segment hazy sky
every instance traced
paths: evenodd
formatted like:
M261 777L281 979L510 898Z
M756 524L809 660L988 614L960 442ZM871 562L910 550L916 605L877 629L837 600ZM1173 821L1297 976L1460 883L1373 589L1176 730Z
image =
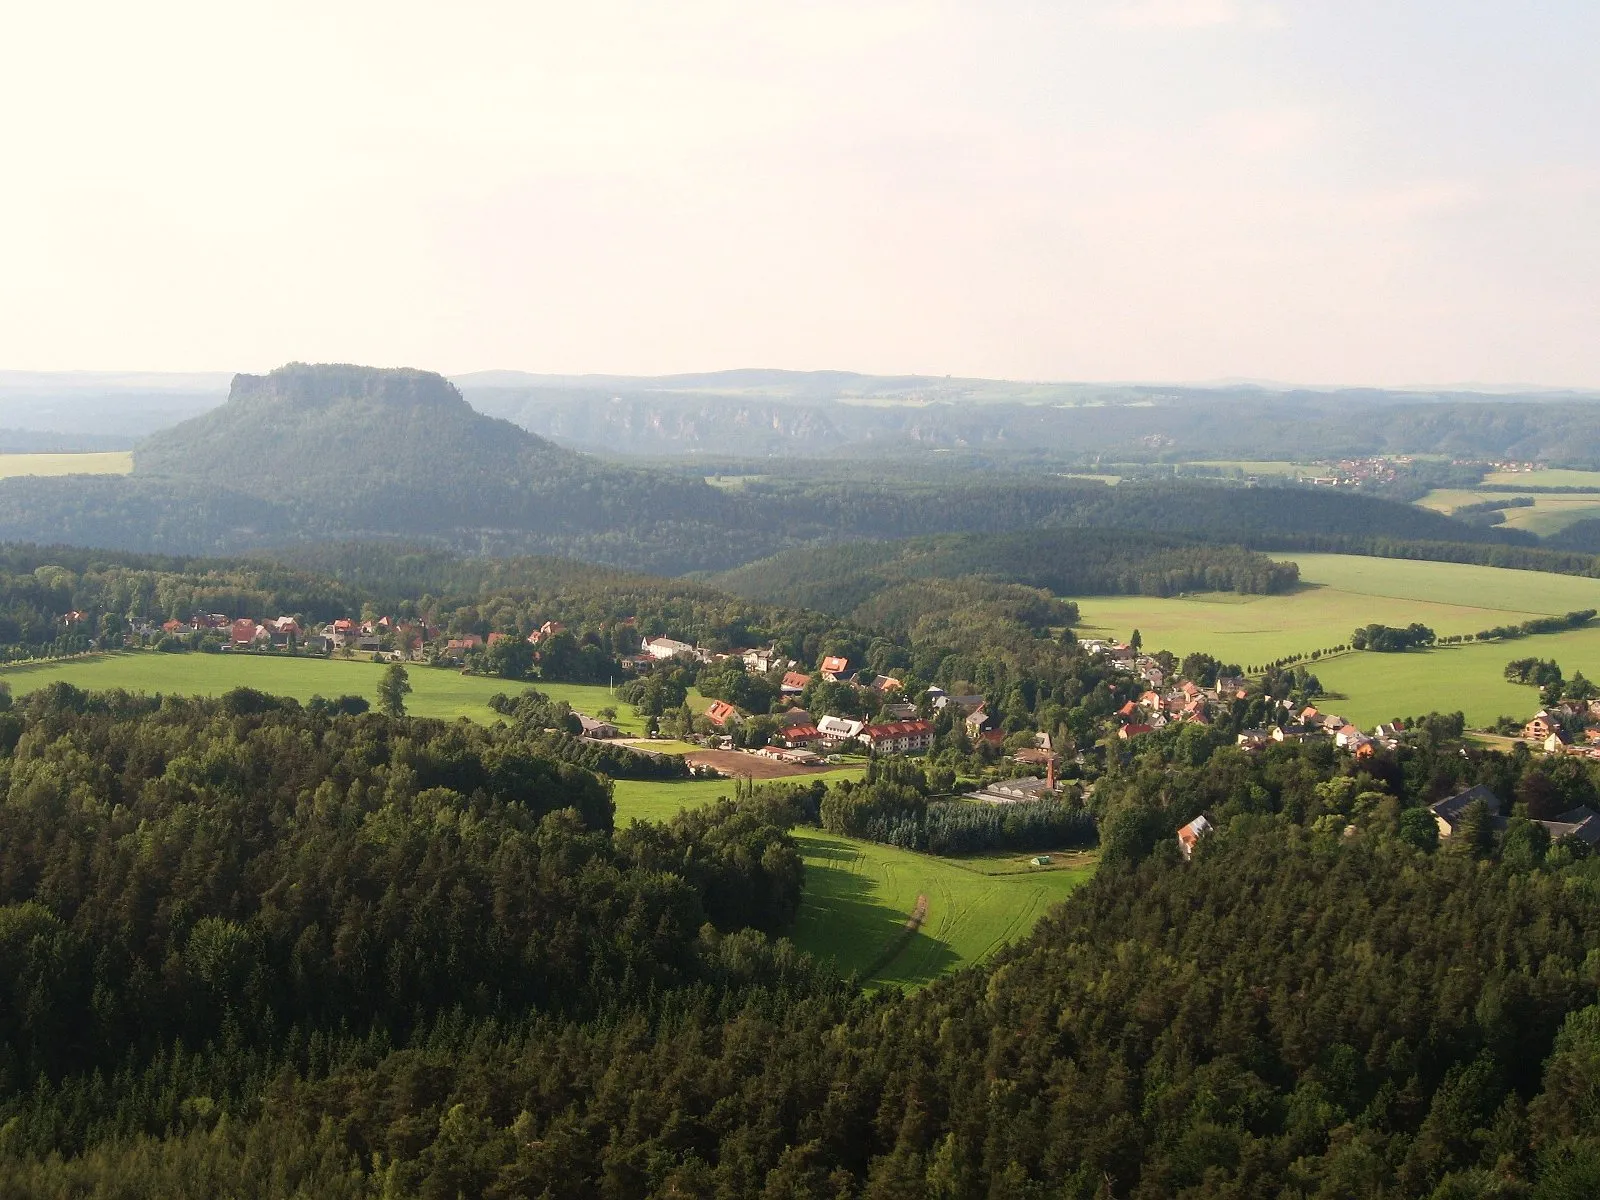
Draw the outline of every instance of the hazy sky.
M661 372L756 365L1065 379L1207 380L1228 377L1401 384L1468 381L1600 385L1600 5L1593 0L1056 0L1050 3L426 3L7 4L0 31L0 368L261 369L291 359L474 370Z

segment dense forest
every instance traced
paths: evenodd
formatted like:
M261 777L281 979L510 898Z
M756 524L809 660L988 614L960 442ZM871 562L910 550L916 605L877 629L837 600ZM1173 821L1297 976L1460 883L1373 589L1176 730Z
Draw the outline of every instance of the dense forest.
M514 734L371 716L322 718L248 692L209 702L152 702L56 689L6 717L1 861L0 1191L9 1196L663 1196L1582 1197L1600 1187L1600 861L1524 819L1532 804L1597 802L1591 767L1462 747L1458 721L1426 719L1400 748L1356 765L1327 746L1277 746L1250 756L1198 726L1151 735L1102 777L1093 802L1103 830L1103 869L1020 944L910 996L827 978L778 938L794 918L801 874L786 827L802 815L758 794L615 833L602 781L527 753ZM1425 803L1478 783L1513 802L1510 827L1441 844ZM1171 830L1202 811L1217 828L1184 863Z
M709 582L725 590L759 600L787 602L842 615L870 608L874 611L917 601L924 580L969 580L992 584L1013 584L1061 596L1128 594L1169 596L1188 591L1283 592L1298 582L1298 568L1240 548L1154 534L1132 535L1109 530L1073 529L982 536L956 535L891 542L864 542L792 551L712 577ZM909 626L908 615L893 624Z

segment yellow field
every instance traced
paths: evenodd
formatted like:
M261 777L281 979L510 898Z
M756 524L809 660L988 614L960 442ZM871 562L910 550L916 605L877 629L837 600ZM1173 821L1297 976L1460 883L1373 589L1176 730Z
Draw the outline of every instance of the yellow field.
M1600 491L1582 493L1528 493L1534 501L1533 506L1504 509L1504 528L1525 530L1539 536L1552 534L1579 520L1600 517ZM1512 498L1510 494L1463 489L1435 489L1417 502L1420 506L1447 513L1462 506L1483 501L1503 501ZM1571 475L1586 474L1579 472L1562 472Z
M73 474L129 474L132 469L132 451L111 451L106 452L10 454L0 454L0 478L23 476L61 476Z

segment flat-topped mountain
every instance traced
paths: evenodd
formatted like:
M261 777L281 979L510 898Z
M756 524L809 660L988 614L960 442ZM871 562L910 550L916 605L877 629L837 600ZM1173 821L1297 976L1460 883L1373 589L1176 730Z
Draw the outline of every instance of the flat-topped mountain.
M499 486L537 483L550 472L565 473L578 469L581 458L509 422L478 414L445 377L429 371L294 363L261 376L235 375L226 404L154 435L135 450L135 474L206 480L246 490L334 486L347 488L354 482L405 480L414 486L444 485L452 489L468 478Z

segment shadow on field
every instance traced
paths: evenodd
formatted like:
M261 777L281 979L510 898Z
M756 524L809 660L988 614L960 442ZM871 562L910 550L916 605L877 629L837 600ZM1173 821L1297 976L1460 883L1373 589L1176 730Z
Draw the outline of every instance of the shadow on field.
M874 880L849 868L860 852L846 843L813 834L805 838L805 891L794 935L795 944L823 961L831 961L840 974L860 973L862 983L875 983L921 984L958 965L959 957L947 943L920 929L907 929L912 910L901 911L879 898ZM939 914L930 908L926 919L935 921Z

